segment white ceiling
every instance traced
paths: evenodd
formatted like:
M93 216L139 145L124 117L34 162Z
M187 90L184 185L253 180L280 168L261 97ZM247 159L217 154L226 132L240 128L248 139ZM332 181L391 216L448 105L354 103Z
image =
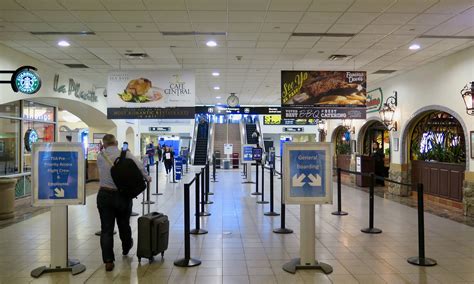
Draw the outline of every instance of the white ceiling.
M228 93L235 92L241 97L241 104L280 104L280 69L332 70L366 70L369 74L369 84L403 72L470 46L474 43L473 39L419 39L419 35L458 36L474 36L474 0L468 0L107 0L0 0L0 43L43 61L58 70L67 69L63 64L70 63L83 63L91 69L73 71L87 77L99 86L105 86L107 72L112 69L190 69L196 71L197 103L211 104L224 101ZM291 32L332 33L357 33L353 38L317 37L292 37ZM162 36L163 31L227 32L227 36ZM97 35L83 36L31 35L33 31L50 31L69 32L94 31ZM149 53L150 58L143 60L127 60L123 54L128 51ZM351 60L333 62L326 59L332 54L345 54L353 56ZM378 69L392 69L400 71L389 75L370 74ZM71 42L71 47L63 48L57 46L57 40L66 39ZM407 50L410 43L418 43L423 47L417 51ZM219 46L211 49L204 44L212 38ZM219 71L222 75L217 78L211 76L211 71ZM217 85L222 88L218 91L212 89ZM222 100L216 100L215 96L221 96ZM243 56L238 61L235 56Z

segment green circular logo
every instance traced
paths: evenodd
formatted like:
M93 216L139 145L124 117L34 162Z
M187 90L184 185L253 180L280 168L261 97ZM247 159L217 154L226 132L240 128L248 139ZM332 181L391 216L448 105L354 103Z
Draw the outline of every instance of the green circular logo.
M19 91L26 94L33 94L40 90L41 85L41 81L40 78L37 73L32 70L26 69L19 72L14 79L15 86L17 87L18 91Z

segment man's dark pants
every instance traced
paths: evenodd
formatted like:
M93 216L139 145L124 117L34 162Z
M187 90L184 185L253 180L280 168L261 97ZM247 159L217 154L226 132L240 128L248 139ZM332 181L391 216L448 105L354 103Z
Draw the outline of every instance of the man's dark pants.
M101 230L100 243L101 245L103 262L105 263L114 261L113 240L113 233L116 220L119 231L119 235L122 242L122 250L128 250L132 245L132 239L130 223L130 217L132 210L132 200L123 196L123 195L116 191L102 190L101 188L97 196L97 204L100 216L101 224Z

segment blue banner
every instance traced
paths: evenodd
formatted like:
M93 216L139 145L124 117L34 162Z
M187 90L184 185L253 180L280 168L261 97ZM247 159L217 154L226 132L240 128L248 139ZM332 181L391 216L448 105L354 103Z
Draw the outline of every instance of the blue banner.
M175 158L175 179L177 180L181 180L182 175L183 161L182 157L179 156Z
M252 162L252 151L254 147L255 146L249 145L245 145L243 146L242 161L245 163Z
M79 172L78 163L78 153L75 151L39 151L38 156L38 200L61 199L78 199L78 176Z
M290 172L289 170L290 186L290 197L322 197L326 196L325 179L325 159L331 159L331 157L326 157L326 151L322 150L289 150L289 164Z

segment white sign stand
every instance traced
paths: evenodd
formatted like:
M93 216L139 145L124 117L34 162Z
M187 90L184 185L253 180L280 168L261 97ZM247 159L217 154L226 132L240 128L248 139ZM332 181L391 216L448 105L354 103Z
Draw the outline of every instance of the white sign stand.
M68 208L65 204L64 206L52 206L50 212L51 228L51 262L50 267L44 266L39 267L31 271L31 276L35 278L40 277L43 273L60 272L70 271L74 275L82 273L86 270L86 266L80 263L76 260L68 260Z
M83 149L81 143L33 143L32 160L33 164L32 173L33 206L50 206L50 221L51 249L50 266L41 266L31 271L31 276L37 278L45 273L70 271L74 275L84 272L87 268L78 261L68 259L68 205L85 204L85 159ZM48 182L60 182L57 180L53 180L52 173L55 173L54 178L57 174L57 179L64 178L64 175L69 175L66 184L64 188L56 188L53 196L49 194L50 189ZM78 192L74 197L67 197L70 192ZM77 180L77 183L69 186L69 180ZM47 172L43 168L49 168Z
M331 160L332 154L332 145L329 143L285 143L284 147L283 162L284 166L283 177L284 200L286 204L300 204L300 258L296 258L283 265L283 270L295 274L297 269L320 269L326 274L333 273L333 268L328 264L316 261L315 228L315 204L327 204L332 203L332 178L331 174L332 164ZM300 193L303 188L307 191L305 196Z
M329 274L333 272L333 268L328 264L317 261L315 257L315 208L314 204L304 204L300 206L300 223L301 227L300 232L301 232L300 241L300 258L296 258L287 263L283 265L283 270L295 274L297 269L318 269L322 270L325 274Z

